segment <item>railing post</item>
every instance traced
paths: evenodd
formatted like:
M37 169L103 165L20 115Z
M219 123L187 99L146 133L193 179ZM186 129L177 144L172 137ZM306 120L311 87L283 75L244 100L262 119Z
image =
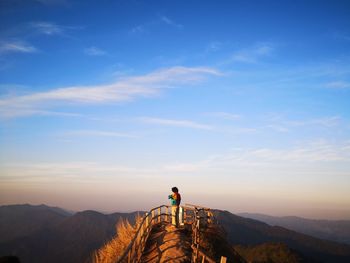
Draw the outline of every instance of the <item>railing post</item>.
M220 262L221 263L226 263L227 262L227 258L223 256L222 255Z
M161 221L161 209L159 206L158 211L158 223L162 222Z
M128 254L128 258L127 262L130 263L131 261L131 250L129 250Z
M136 241L137 248L136 252L137 260L141 255L141 245L140 247L141 243L141 232L139 232L137 236Z
M153 225L153 221L155 217L155 210L152 210L152 216L151 221L151 225Z
M165 218L166 222L169 222L168 209L167 205L165 208L165 214L166 214Z
M133 243L131 250L131 262L134 262L135 252L135 243Z
M184 206L183 208L183 223L186 224L187 222L186 218L187 216L187 210Z

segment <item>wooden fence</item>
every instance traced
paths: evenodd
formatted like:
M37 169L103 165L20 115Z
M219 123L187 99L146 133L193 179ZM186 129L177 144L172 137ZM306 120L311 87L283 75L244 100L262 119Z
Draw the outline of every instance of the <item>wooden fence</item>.
M119 263L136 263L140 262L147 240L154 225L164 222L171 223L171 206L166 205L162 205L152 209L143 217L139 226L133 238L123 253L116 262ZM183 214L183 221L181 220L183 224L192 225L192 248L193 252L191 261L195 263L199 262L206 263L204 262L212 263L216 262L208 256L201 248L200 246L201 228L205 225L214 223L214 217L211 209L189 204L184 205L186 206L181 206ZM226 258L222 257L220 263L226 263Z

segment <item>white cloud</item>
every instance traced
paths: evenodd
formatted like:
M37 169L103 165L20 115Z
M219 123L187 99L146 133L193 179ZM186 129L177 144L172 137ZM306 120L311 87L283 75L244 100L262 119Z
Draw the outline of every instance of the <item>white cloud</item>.
M2 117L8 119L20 116L26 116L35 115L44 116L73 117L81 117L82 115L77 113L63 112L52 111L42 110L36 110L28 108L17 108L17 109L13 111L5 109L2 109L0 105L0 117Z
M233 54L233 55L230 62L234 61L251 64L256 63L257 63L260 58L265 57L269 55L273 52L274 49L271 44L259 44L255 46L256 47L241 50Z
M0 54L7 53L32 53L37 52L37 49L34 47L30 45L20 41L4 41L0 42Z
M72 30L78 30L84 28L80 26L74 26L60 25L56 23L45 21L36 21L28 24L29 28L22 29L25 30L29 30L34 31L34 33L47 35L48 36L53 36L57 35L62 36L69 37L69 35L67 35L67 31Z
M329 116L311 119L297 120L292 120L279 116L275 116L271 118L266 118L268 119L264 120L270 123L265 126L268 128L281 132L287 132L294 128L309 126L314 126L318 128L321 127L326 128L330 128L338 126L341 122L342 118L338 116Z
M117 179L123 176L143 177L160 178L164 178L164 175L189 175L194 176L200 180L201 176L208 176L225 180L228 178L239 178L244 181L246 176L254 176L255 179L260 181L272 175L276 176L279 181L286 176L320 176L325 175L333 177L336 176L350 176L350 142L342 142L335 144L323 141L317 142L306 142L302 145L288 148L254 148L248 149L240 148L232 149L230 152L211 156L201 160L189 162L178 162L174 161L155 164L152 163L143 165L136 164L135 166L123 166L116 163L74 162L52 163L12 163L0 164L2 173L0 177L0 181L21 181L32 180L45 181L61 179L66 182L70 179L85 180L92 179L101 180L101 175Z
M63 27L53 23L47 22L32 22L31 25L34 29L38 31L39 33L47 35L53 35L62 34L63 32Z
M145 25L138 25L134 27L129 31L134 34L141 33L145 32Z
M61 179L65 181L72 179L85 180L94 179L100 180L101 173L107 176L123 175L131 173L136 176L147 172L146 169L139 169L131 167L109 164L103 164L92 162L73 162L51 163L41 162L43 163L19 163L13 164L9 163L2 166L2 175L0 178L1 181L40 181L44 179L45 181Z
M260 149L250 152L251 156L255 158L264 162L268 162L272 163L277 162L296 162L300 163L315 162L322 162L345 161L349 161L350 156L342 148L338 149L332 145L324 143L317 143L309 145L303 146L292 149L285 150L267 149Z
M242 117L238 114L236 114L225 112L209 112L211 113L207 113L207 115L216 117L228 120L237 120L241 118Z
M151 124L155 124L167 126L181 127L188 128L201 129L208 130L212 130L213 128L212 126L195 122L188 120L179 120L169 119L155 118L145 117L140 119L143 122Z
M162 19L160 20L167 24L178 28L182 28L184 26L182 25L177 23L173 21L173 20L166 16L161 16L160 18Z
M333 81L335 82L330 82L326 84L326 87L334 89L346 89L350 88L350 84L349 82L341 81Z
M94 104L117 103L132 101L141 97L148 97L158 95L165 88L171 87L182 84L192 84L200 80L209 75L221 75L218 71L212 68L198 67L193 68L185 67L173 67L171 68L163 69L144 75L125 78L110 84L106 84L93 86L81 86L65 87L42 92L19 96L4 97L0 99L0 117L12 116L13 117L27 115L31 110L34 115L37 112L48 108L58 107L67 104Z
M222 46L222 43L218 41L214 41L210 43L209 43L206 49L206 52L215 52L220 50Z
M289 132L289 129L282 125L270 124L272 125L268 125L265 127L267 127L278 132L283 132L281 133L288 132Z
M179 29L183 28L183 25L175 22L175 21L166 16L162 15L164 16L159 16L156 18L150 21L134 26L129 32L132 34L137 34L149 32L151 30L155 28L155 26L166 23L165 24L167 25L178 28Z
M291 173L305 173L312 172L316 174L326 168L327 172L332 171L329 175L344 174L350 175L350 142L344 142L337 144L322 141L316 142L307 142L302 145L294 147L281 149L275 148L262 148L244 149L240 148L234 149L229 153L212 156L197 162L178 163L165 165L164 168L178 172L188 172L192 173L197 172L200 174L205 173L224 174L233 171L240 176L251 173L257 175L267 173L272 175L276 170L282 175ZM334 167L338 167L336 170Z
M91 130L79 130L75 131L72 131L64 133L65 136L86 136L105 137L112 137L131 138L137 138L137 136L130 134L126 133L122 133L113 131L109 131Z
M332 117L327 117L314 119L309 122L310 124L321 125L319 126L330 127L334 127L338 125L341 120L342 119L338 116L330 116Z
M85 49L84 48L84 53L91 56L102 56L108 54L105 51L99 48L93 46Z

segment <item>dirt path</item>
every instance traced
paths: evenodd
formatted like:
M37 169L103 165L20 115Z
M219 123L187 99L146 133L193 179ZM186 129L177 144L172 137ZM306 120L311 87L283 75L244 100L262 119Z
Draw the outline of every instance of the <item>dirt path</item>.
M148 239L145 250L142 257L141 262L146 263L159 263L168 262L181 263L190 262L191 254L191 240L190 231L184 228L178 229L168 224L161 224L154 226L152 231Z

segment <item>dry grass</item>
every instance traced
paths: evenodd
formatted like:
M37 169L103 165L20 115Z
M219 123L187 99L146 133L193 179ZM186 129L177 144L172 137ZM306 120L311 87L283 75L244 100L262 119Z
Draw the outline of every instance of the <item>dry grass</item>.
M135 222L135 225L131 225L128 220L121 219L116 225L116 235L101 248L94 252L92 261L95 263L115 263L119 256L121 256L125 249L127 247L134 236L142 220L141 216L137 215Z

